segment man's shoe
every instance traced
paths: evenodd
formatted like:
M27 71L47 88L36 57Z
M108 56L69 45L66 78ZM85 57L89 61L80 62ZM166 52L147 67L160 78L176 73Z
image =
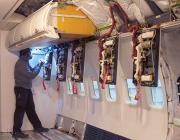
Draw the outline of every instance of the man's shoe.
M24 132L13 132L12 137L17 138L28 138L30 136L27 134L22 133Z
M48 132L50 130L47 128L42 127L40 128L36 128L35 127L34 132L40 133L41 132Z

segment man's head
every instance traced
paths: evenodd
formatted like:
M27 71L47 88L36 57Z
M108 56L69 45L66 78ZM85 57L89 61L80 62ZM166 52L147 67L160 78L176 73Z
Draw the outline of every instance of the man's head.
M31 52L31 51L28 47L27 49L21 50L20 53L20 57L24 57L28 59L32 59Z

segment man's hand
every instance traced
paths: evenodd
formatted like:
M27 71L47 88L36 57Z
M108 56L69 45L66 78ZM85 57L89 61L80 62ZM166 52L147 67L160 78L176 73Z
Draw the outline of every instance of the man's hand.
M41 59L39 61L39 65L42 66L43 66L43 65L45 62L45 60Z

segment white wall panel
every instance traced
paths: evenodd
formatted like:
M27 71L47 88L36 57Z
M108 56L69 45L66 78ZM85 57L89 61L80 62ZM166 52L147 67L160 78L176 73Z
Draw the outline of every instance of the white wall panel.
M101 97L102 95L102 100L94 106L95 110L95 114L89 114L90 109L89 111L90 106L88 106L88 108L87 123L101 128L110 131L114 133L128 137L132 139L141 140L165 140L166 136L167 128L167 109L166 104L162 110L159 110L151 108L148 104L147 98L146 91L142 89L142 98L138 105L134 106L127 104L127 91L125 83L125 78L127 77L122 76L122 69L120 63L120 59L118 64L117 79L117 100L115 103L111 103L107 101L105 95L102 90ZM94 62L94 63L98 63L96 57L92 57L92 53L91 52L91 57L85 59L90 60ZM95 44L88 47L86 48L92 49L97 48L97 44ZM130 63L128 60L132 61L130 60L132 59L124 59L125 63ZM96 101L91 100L90 99L89 104L94 104L92 103ZM121 50L120 47L121 47L125 44L120 43L122 44L119 47L119 51ZM128 42L130 42L132 38L129 38ZM166 98L164 95L164 100L166 100ZM131 49L128 51L132 52ZM97 69L98 65L96 65ZM90 51L87 52L90 53ZM128 57L130 56L125 56Z
M84 99L86 102L79 100L77 95L70 95L64 94L63 103L63 110L62 114L68 117L79 120L85 122L89 124L106 130L114 133L120 135L130 138L134 140L166 140L168 122L167 109L166 99L166 95L164 93L164 99L165 103L163 109L156 109L151 107L149 103L149 97L148 93L145 88L142 88L142 97L136 107L127 103L128 100L127 95L127 88L125 80L128 77L122 72L126 71L122 69L122 64L120 64L122 61L119 56L117 76L117 102L108 102L106 98L106 90L99 90L101 91L100 95L100 99L91 99L91 91L89 86L86 90L86 95ZM88 84L94 79L98 80L99 67L98 64L98 52L97 41L87 43L86 49L85 68L84 76L85 80ZM126 45L131 45L131 43L126 43L131 41L131 38L126 38L126 42L121 41L119 47L119 55L122 54L120 47L125 47L126 46L131 49L128 51L132 52L131 47ZM123 59L123 64L128 63L129 65L131 58L129 59ZM83 107L76 109L77 103L82 105ZM124 57L130 57L126 50L125 52L127 54L123 54ZM159 77L161 81L162 79L161 72ZM68 63L68 70L70 67L70 63ZM132 69L128 69L127 71L132 71ZM162 81L163 88L164 86ZM84 112L81 110L84 109Z
M2 31L0 32L1 36L1 49L0 47L1 55L0 61L1 67L1 74L0 72L1 78L1 87L0 91L1 101L1 107L0 105L1 111L1 117L0 115L1 121L1 129L0 131L6 132L7 131L12 131L13 117L15 102L14 97L15 99L14 92L14 66L17 59L17 57L15 54L8 52L6 48L5 47L5 42L8 32Z
M64 88L62 89L61 89L60 93L63 93L63 107L61 115L65 116L69 116L67 117L72 118L76 120L83 121L83 122L85 121L87 101L87 92L85 94L85 96L75 95L69 95L68 92L67 86L66 84L68 83L63 83ZM68 78L71 77L71 50L70 48L68 53L67 72L67 76ZM85 79L87 78L85 77L84 76L84 80L85 90L87 91L87 83Z
M1 33L1 29L0 31L0 51L1 49L2 44L1 41L2 36ZM1 78L1 52L0 54L0 80ZM1 96L0 97L0 117L1 115ZM1 129L1 117L0 119L0 131ZM1 88L1 79L0 81L0 90ZM1 92L0 94L1 95Z
M1 38L1 42L0 49L1 53L0 62L1 66L0 67L0 75L1 79L0 84L1 82L0 95L0 132L7 132L12 131L13 123L13 118L15 107L14 85L14 67L16 62L18 58L17 55L14 54L8 51L5 43L8 32L2 31L0 32ZM33 87L34 99L37 113L43 125L44 126L50 128L54 127L57 111L58 98L59 94L56 90L56 86L55 73L56 72L52 73L52 77L50 82L46 82L46 86L47 90L43 90L42 83L41 85L42 77L42 70L41 72L38 76L33 82ZM24 119L22 130L31 130L32 128L26 116ZM39 58L35 58L37 64ZM55 59L53 62L54 65L55 63ZM55 69L55 65L52 68Z

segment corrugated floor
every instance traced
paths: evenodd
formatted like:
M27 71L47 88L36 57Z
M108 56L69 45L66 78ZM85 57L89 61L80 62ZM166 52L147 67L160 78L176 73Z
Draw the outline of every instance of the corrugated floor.
M45 133L35 133L31 131L27 131L23 133L29 134L29 138L23 139L26 140L77 140L77 139L63 133L57 130L53 129L52 128L49 132ZM14 138L11 137L13 136L9 133L0 133L0 140L14 140ZM20 139L15 139L17 140L24 140L22 139L18 138Z

